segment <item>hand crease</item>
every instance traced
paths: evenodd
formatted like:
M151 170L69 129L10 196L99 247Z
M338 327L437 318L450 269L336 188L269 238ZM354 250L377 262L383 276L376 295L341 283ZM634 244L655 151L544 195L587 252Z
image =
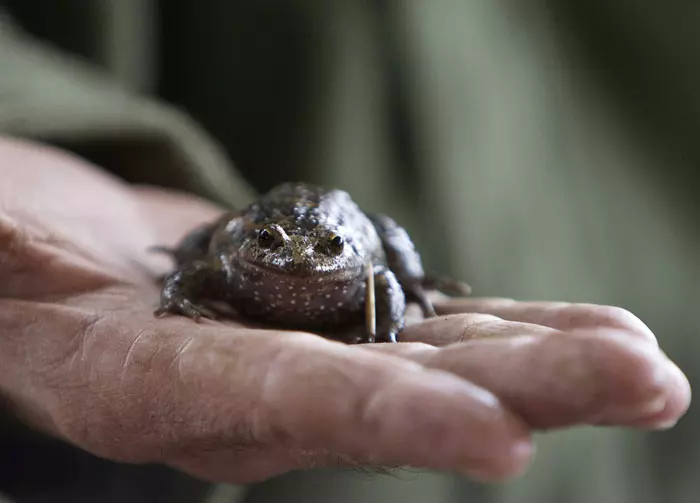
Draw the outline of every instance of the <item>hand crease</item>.
M137 335L131 343L125 355L124 360L121 366L120 380L123 380L128 370L128 366L130 365L130 361L136 349L136 347L140 340L149 333L149 329L141 329Z
M186 352L187 348L194 342L194 336L188 336L185 340L176 350L172 358L170 363L167 368L167 374L177 363L177 373L176 378L180 381L181 373L180 364L182 355Z
M97 314L93 314L86 317L84 322L76 333L76 337L78 338L78 349L74 354L80 353L80 362L82 363L87 361L88 341L93 340L96 332L96 326L101 318Z

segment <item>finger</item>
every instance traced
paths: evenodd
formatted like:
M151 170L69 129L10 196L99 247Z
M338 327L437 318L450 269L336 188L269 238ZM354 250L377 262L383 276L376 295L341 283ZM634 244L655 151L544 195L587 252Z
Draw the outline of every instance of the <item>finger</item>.
M541 325L563 331L594 329L603 328L624 331L642 338L649 342L656 343L656 338L649 328L637 317L625 309L618 307L580 303L550 302L520 302L510 299L489 298L485 299L460 299L438 300L435 309L440 314L471 313L489 314L507 320Z
M688 379L678 367L674 365L672 371L675 375L669 380L678 384L671 387L667 396L665 406L657 413L640 418L638 421L634 421L629 425L641 429L649 429L662 430L671 428L684 416L688 409L691 402L691 388Z
M402 358L353 351L347 346L307 334L254 331L220 332L209 329L199 333L178 357L178 399L167 409L187 411L175 438L194 440L213 439L222 444L252 445L307 453L305 464L332 456L364 460L377 465L407 465L457 471L484 478L509 477L521 472L529 460L532 448L527 430L519 419L506 410L492 394L452 374L436 369L428 369ZM267 476L280 469L280 458L276 457L269 465L258 465L256 474L247 473L244 478Z
M523 322L507 321L496 316L485 314L455 314L427 319L421 322L409 325L400 333L399 340L403 342L421 342L438 346L443 346L475 339L511 337L526 335L541 336L561 333L561 331L546 326Z
M450 371L492 392L532 427L542 429L565 427L580 424L610 424L654 428L677 419L685 413L690 402L689 387L686 377L652 344L641 344L633 335L609 332L574 332L564 336L552 335L476 340L443 348L437 348L422 344L365 345L360 350L401 356L429 367Z

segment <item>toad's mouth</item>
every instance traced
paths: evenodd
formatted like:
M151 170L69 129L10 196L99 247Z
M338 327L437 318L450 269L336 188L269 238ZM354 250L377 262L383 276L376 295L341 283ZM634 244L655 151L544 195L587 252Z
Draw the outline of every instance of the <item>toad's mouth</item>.
M364 273L362 268L352 267L345 268L331 267L326 268L304 262L290 267L289 264L280 265L250 261L243 258L239 258L237 264L247 271L253 273L263 274L269 276L278 276L288 278L292 278L307 282L311 280L321 283L350 282L355 281L363 277Z

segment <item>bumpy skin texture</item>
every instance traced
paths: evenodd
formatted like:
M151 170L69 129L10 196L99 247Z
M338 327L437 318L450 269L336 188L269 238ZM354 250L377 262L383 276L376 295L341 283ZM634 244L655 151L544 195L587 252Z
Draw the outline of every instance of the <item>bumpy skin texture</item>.
M177 264L174 272L165 278L159 307L155 314L178 313L198 320L202 317L215 318L222 312L211 301L223 302L248 319L284 328L312 331L348 342L397 342L397 337L403 328L407 300L417 302L426 318L436 314L426 294L426 286L461 295L470 293L468 285L444 278L426 278L419 255L406 231L387 216L366 215L343 190L329 190L303 183L283 183L240 212L226 215L218 221L193 231L173 250L169 250ZM365 305L369 263L374 277L376 316L376 338L372 337L366 326Z

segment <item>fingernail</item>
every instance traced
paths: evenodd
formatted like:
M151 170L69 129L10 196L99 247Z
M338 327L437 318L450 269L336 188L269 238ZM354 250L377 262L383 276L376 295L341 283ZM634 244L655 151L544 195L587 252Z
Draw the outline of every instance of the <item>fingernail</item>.
M634 419L639 420L655 415L663 411L665 407L667 402L667 398L665 392L663 394L655 398L648 402L643 406L636 410L634 414Z
M673 420L669 420L658 423L654 425L650 425L650 429L651 428L655 430L666 430L670 429L674 427L678 424L678 420L676 419L671 419Z
M691 391L689 382L683 372L676 366L671 363L671 376L667 384L669 395L663 409L657 413L643 416L638 420L636 426L653 430L666 430L674 427L685 414L690 406L691 396Z
M513 445L508 459L503 461L499 460L499 466L492 466L488 468L474 468L461 470L463 474L472 480L483 483L491 483L514 479L520 477L526 473L534 458L537 450L535 442L524 440L518 442ZM493 464L493 459L488 462Z
M666 361L663 366L663 370L660 370L655 382L661 390L659 396L649 402L643 407L637 411L635 420L640 421L651 418L663 412L668 404L669 394L675 386L681 385L688 380L683 373L671 360L666 358ZM677 419L672 420L665 420L658 424L662 425L672 422L668 427L676 423Z
M604 423L609 424L614 423L619 424L623 424L639 422L651 417L663 411L667 402L666 392L662 392L645 403L636 407L631 405L613 406L606 411Z

